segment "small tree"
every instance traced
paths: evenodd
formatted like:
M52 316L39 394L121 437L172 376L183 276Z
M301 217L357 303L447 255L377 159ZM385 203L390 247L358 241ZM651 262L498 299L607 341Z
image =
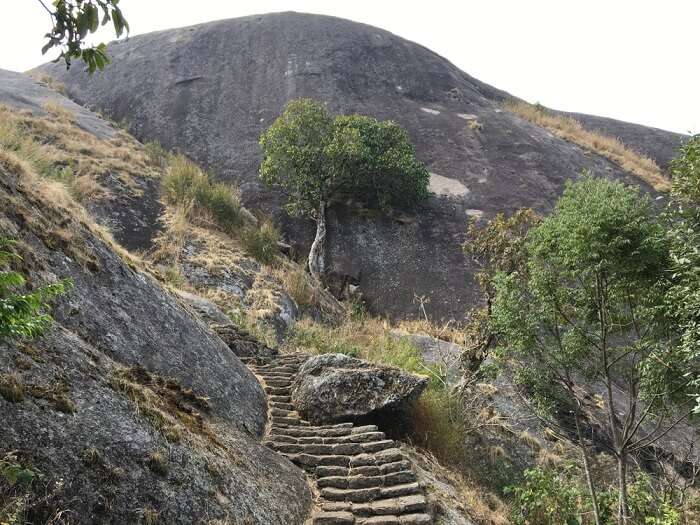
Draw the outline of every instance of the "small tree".
M526 244L527 265L523 272L496 275L492 322L499 339L498 353L502 359L512 359L516 368L516 378L527 386L544 411L554 409L564 401L571 407L594 505L597 497L588 470L586 448L580 428L583 414L577 388L584 380L600 384L605 394L606 429L618 467L618 522L629 523L627 469L630 455L656 442L689 413L672 404L687 386L682 356L670 340L668 319L661 306L667 289L668 248L660 221L656 217L649 198L619 183L584 176L581 181L567 186L552 215L531 231Z
M426 198L429 177L426 168L416 158L414 149L405 130L392 121L380 122L370 117L355 115L333 117L320 102L308 99L290 101L281 116L261 135L260 142L264 157L260 170L260 177L266 184L281 188L288 197L286 208L289 214L313 218L318 226L308 257L309 272L319 282L324 271L324 245L326 234L326 211L334 201L344 196L350 196L374 207L411 206Z
M111 21L117 37L129 32L129 26L118 5L120 0L54 0L49 8L44 0L38 0L39 4L47 11L51 19L52 27L50 32L45 35L48 41L42 48L42 55L54 47L61 48L61 54L54 60L58 63L62 58L69 69L73 58L82 59L88 67L88 72L92 73L97 69L102 70L109 61L104 43L94 46L86 46L85 39L89 33L95 33L100 25L105 25Z
M16 289L25 285L25 279L20 273L4 269L11 259L19 257L10 250L12 244L11 240L0 237L0 341L6 338L27 337L32 338L41 334L52 323L52 318L47 312L49 308L48 303L49 299L65 292L66 288L70 286L70 282L64 281L48 285L26 294L18 293Z
M666 297L668 312L680 332L680 350L684 355L686 362L695 364L687 373L693 378L696 400L696 411L700 413L700 376L697 365L700 358L700 135L695 135L680 148L678 157L673 161L671 167L673 183L669 216L670 220L669 234L671 247L672 273L672 285Z

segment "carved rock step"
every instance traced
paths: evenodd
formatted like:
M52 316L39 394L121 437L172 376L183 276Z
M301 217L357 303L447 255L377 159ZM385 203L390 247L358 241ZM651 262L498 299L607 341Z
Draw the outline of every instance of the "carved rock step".
M269 395L277 395L282 396L289 395L289 390L291 390L287 387L281 387L265 386L264 388L265 392Z
M409 514L411 515L393 516L376 516L356 519L354 523L357 525L426 525L432 523L430 516L426 514Z
M316 514L313 519L313 525L352 525L356 522L353 513L341 511L337 512L327 512L323 511Z
M424 495L412 495L402 497L379 499L362 503L346 501L326 502L322 504L322 510L329 512L351 512L356 516L368 517L378 515L392 515L396 516L404 514L410 514L421 513L425 511L427 504Z
M367 475L345 476L337 476L319 477L316 481L318 487L323 488L327 487L345 489L398 486L405 484L416 482L416 476L411 470L405 470L385 475L365 476Z
M321 436L301 437L297 437L280 434L270 434L267 438L271 441L277 441L289 443L310 444L324 444L347 443L361 443L373 441L383 441L385 436L383 432L365 432L367 433L351 434L340 436L325 437Z
M360 475L369 476L385 475L396 472L406 471L410 471L412 467L409 461L403 460L378 465L368 466L361 466L353 468L335 467L318 467L315 473L318 478L322 477L339 476L344 477Z
M344 489L340 488L328 487L321 488L320 494L322 498L332 501L369 502L386 498L395 498L417 494L421 491L418 483L407 483L388 487L382 487L350 488Z

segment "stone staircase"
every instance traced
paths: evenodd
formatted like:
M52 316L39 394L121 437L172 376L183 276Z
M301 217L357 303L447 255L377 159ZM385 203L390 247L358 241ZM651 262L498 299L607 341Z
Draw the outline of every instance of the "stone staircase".
M405 459L394 441L386 439L375 425L357 426L351 423L315 426L302 419L291 404L291 386L301 365L310 357L306 353L279 354L272 358L252 358L246 360L249 367L260 379L268 396L269 416L266 444L307 471L315 485L319 508L312 517L312 525L421 525L434 523L428 512L426 498L409 461Z

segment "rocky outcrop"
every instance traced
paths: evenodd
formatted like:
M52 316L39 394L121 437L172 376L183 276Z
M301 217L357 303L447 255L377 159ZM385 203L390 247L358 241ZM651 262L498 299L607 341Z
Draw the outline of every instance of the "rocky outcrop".
M422 358L425 363L437 367L446 379L449 385L454 385L458 383L462 377L461 361L465 348L455 343L437 338L425 333L410 333L404 330L398 329L393 329L389 334L396 339L406 339L414 346L419 349Z
M565 183L587 168L597 175L637 183L616 165L501 109L500 101L508 95L473 78L430 50L375 27L331 17L291 13L252 16L141 35L109 45L112 62L103 74L88 77L76 67L67 72L61 64L43 66L41 70L63 81L73 99L106 112L116 121L126 121L138 138L158 140L168 147L176 147L209 168L221 179L238 182L247 205L275 216L301 256L309 249L315 225L285 216L279 195L259 185L257 174L261 156L257 137L280 113L288 99L311 96L327 103L332 112L349 113L356 112L397 121L407 129L420 159L428 165L434 196L418 211L375 215L347 203L333 205L329 211L326 265L330 274L355 278L371 310L396 318L418 315L413 302L416 296L430 301L425 309L433 319L462 318L467 307L479 300L470 264L459 250L469 217L489 217L497 212L531 206L542 213L552 208Z
M271 425L266 440L269 446L307 471L315 486L319 497L318 506L313 515L313 525L379 525L383 524L428 525L433 523L429 503L422 485L418 481L412 466L394 441L390 440L374 425L357 426L347 422L330 425L314 426L300 416L291 403L292 385L309 360L309 356L301 353L283 355L270 359L250 359L251 368L261 378L269 400Z
M291 390L291 399L294 406L303 416L315 423L326 423L365 416L379 412L397 411L405 408L418 398L429 382L426 377L413 375L396 368L383 366L347 356L343 354L326 354L310 358L300 369Z
M0 234L16 239L17 269L26 275L31 287L69 277L74 284L69 293L54 304L55 325L45 337L30 341L0 342L0 460L12 454L19 463L40 474L19 501L27 522L47 523L60 514L76 524L110 523L114 524L153 523L191 524L206 519L259 524L304 522L311 506L311 494L301 470L259 443L268 417L265 394L254 376L208 327L196 319L131 260L119 257L88 216L54 185L31 175L7 156L0 156Z

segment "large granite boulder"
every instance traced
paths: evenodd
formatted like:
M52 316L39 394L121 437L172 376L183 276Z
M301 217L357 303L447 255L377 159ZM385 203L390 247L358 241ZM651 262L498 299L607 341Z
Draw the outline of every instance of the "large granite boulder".
M470 263L460 249L469 217L491 217L496 213L530 206L543 213L551 209L565 183L587 169L600 176L638 182L611 162L562 139L502 109L499 101L509 95L472 77L432 51L378 28L329 16L277 12L134 36L109 45L111 64L102 74L89 76L76 66L68 71L60 64L48 64L40 69L63 82L72 98L126 123L137 137L181 150L211 170L220 179L239 184L246 206L274 216L301 257L310 247L315 224L286 216L279 194L261 186L258 175L261 153L257 140L291 98L310 97L326 102L332 112L359 113L396 121L407 129L418 155L430 170L433 195L418 213L373 214L349 205L332 205L328 216L327 270L337 278L358 285L371 310L396 318L417 316L414 296L429 298L428 315L435 319L462 318L466 309L480 299ZM634 131L644 136L648 129L638 125Z
M397 368L378 365L342 354L326 354L310 358L300 369L297 377L292 386L292 402L301 415L313 423L320 424L372 415L377 413L404 409L418 398L427 385L428 378L408 373Z

